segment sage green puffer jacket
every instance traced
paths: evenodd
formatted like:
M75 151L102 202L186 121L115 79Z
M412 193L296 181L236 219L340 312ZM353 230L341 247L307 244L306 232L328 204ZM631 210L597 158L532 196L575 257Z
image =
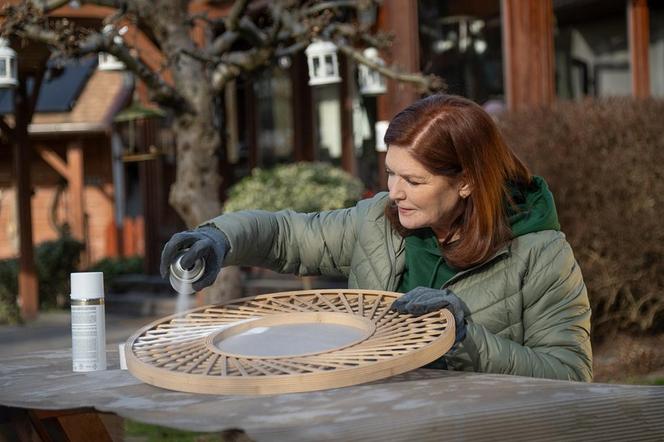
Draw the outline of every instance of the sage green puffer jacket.
M444 356L449 369L582 381L590 381L592 377L592 362L590 338L590 307L582 276L569 245L561 231L546 230L517 237L490 259L478 266L459 273L445 284L467 305L467 338L455 349ZM211 220L229 239L231 249L225 261L225 265L249 265L266 267L280 272L304 275L342 275L348 278L349 288L377 289L395 291L404 270L405 247L403 238L396 233L384 216L387 194L381 193L370 199L361 201L353 208L306 214L286 210L278 212L252 211L228 213Z

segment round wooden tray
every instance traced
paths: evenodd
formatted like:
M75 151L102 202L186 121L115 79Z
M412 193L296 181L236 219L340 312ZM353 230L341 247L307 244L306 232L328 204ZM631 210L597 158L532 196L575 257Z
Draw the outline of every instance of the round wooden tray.
M128 339L125 349L127 367L132 374L146 383L169 389L189 392L219 394L271 394L310 391L347 386L393 376L422 366L437 359L452 347L455 333L453 315L445 309L417 317L389 311L390 304L402 294L382 291L346 290L307 290L269 294L235 300L219 305L202 307L158 320L144 327ZM335 330L348 330L347 342L313 350L304 345L297 351L289 350L288 345L297 344L298 337L285 347L286 353L277 347L258 349L240 345L241 351L224 349L224 345L232 343L232 339L248 339L248 335L275 327L303 327L300 331L314 330L318 326L327 328L328 337L335 337ZM300 334L299 343L306 344L307 339Z

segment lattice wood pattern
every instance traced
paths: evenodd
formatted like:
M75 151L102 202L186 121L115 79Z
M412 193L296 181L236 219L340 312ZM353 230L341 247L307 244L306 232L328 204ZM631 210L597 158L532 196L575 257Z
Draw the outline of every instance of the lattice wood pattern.
M420 367L438 358L451 348L454 340L454 319L447 309L416 317L389 311L390 304L401 294L382 291L356 290L304 290L271 294L239 299L220 305L203 307L156 321L143 328L130 338L125 346L127 365L131 373L141 380L160 387L182 391L218 394L267 394L308 391L346 386L387 377ZM239 333L265 321L275 324L313 322L327 322L364 328L366 337L351 344L312 354L262 357L224 353L215 344L220 336Z

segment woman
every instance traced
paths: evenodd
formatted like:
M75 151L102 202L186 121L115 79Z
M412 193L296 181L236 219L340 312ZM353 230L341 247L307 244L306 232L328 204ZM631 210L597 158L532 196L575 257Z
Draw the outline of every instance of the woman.
M451 310L456 320L457 344L437 364L449 369L584 381L592 380L589 301L579 267L559 226L552 195L541 177L534 177L506 145L491 117L475 103L457 96L437 95L422 99L400 112L391 122L385 137L389 193L382 193L351 208L317 213L247 211L222 215L193 231L178 233L167 244L162 255L162 273L164 277L177 251L191 246L182 263L189 266L199 257L206 258L208 271L194 288L198 290L212 283L222 265L254 265L302 275L320 274L348 276L349 288L379 289L406 293L391 306L402 313L419 315L445 307Z

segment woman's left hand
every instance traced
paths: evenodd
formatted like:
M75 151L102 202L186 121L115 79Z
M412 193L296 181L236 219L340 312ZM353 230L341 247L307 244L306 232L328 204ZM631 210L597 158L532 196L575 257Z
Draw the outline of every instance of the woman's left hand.
M419 316L445 308L449 310L453 315L455 319L455 327L456 333L455 340L455 344L462 341L466 335L466 324L463 303L451 290L447 289L440 290L426 287L417 287L402 296L393 302L390 308L402 314L410 314L414 316Z

